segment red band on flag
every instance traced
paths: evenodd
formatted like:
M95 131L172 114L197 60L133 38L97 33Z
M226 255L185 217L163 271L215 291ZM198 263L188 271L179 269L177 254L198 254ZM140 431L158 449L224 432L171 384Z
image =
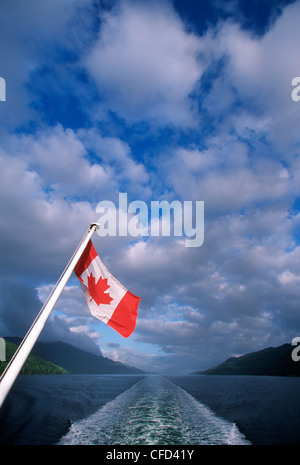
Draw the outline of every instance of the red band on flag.
M124 337L128 337L132 334L135 329L136 324L136 320L138 315L137 311L140 300L140 298L135 296L128 290L116 308L111 318L107 323L111 327Z
M80 276L81 276L84 271L88 268L90 264L97 256L98 255L93 245L91 240L90 240L87 245L78 262L74 269L74 271L77 277L81 280Z

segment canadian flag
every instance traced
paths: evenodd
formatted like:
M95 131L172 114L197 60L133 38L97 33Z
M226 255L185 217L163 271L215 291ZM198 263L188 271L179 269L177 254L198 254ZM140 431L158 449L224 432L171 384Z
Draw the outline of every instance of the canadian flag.
M140 298L134 295L125 288L107 269L101 260L90 239L74 270L81 283L84 294L90 311L92 315L114 329L124 337L129 337L134 331L138 314L137 312Z

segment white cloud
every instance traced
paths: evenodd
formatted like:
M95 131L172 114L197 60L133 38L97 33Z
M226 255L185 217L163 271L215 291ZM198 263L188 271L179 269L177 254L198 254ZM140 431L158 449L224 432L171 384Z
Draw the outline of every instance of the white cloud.
M81 286L77 285L66 285L55 307L55 312L61 313L65 315L76 317L84 317L88 318L89 314L83 294ZM37 291L39 299L44 303L54 288L54 284L48 284L37 287Z
M246 135L241 125L243 121L250 132L248 136L260 127L260 134L264 134L267 139L274 144L277 150L284 150L286 155L290 149L300 142L298 129L300 122L298 107L291 97L292 88L291 84L293 77L299 75L298 64L300 60L298 27L300 16L300 2L295 2L284 8L283 13L263 36L255 36L248 30L241 29L238 24L229 21L219 24L217 30L208 32L207 41L212 57L217 60L223 57L227 59L225 66L216 80L204 104L207 111L212 112L214 116L223 115L223 121L224 127L230 128L229 122L235 121L233 128L239 127L240 134ZM236 108L232 105L243 102L243 109ZM254 119L248 116L251 112L255 115ZM227 118L224 117L225 110Z
M183 24L173 9L165 2L151 2L151 6L145 3L120 2L118 7L108 13L103 17L98 40L93 48L86 57L85 64L98 86L100 93L107 104L107 108L116 112L122 117L130 121L141 121L153 120L162 124L191 125L193 113L191 109L192 101L188 99L203 71L203 66L200 62L199 54L203 47L199 38L191 33L186 32Z
M156 317L158 318L143 320L143 319L139 322L138 335L143 335L142 340L148 342L161 345L163 347L196 344L198 343L197 336L199 333L199 325L188 321L171 321L167 318Z
M61 253L61 249L68 245L63 255L70 254L91 222L98 220L96 206L100 200L116 200L117 193L122 190L121 186L127 188L129 194L150 194L147 185L148 175L143 165L133 160L129 146L116 138L104 138L95 131L87 131L81 130L79 134L70 129L65 129L59 126L42 130L33 135L14 135L3 139L3 148L0 154L1 171L0 176L0 187L2 215L0 220L2 233L2 246L6 253L2 261L3 268L11 261L10 267L19 262L23 268L28 261L30 269L37 269L45 263L45 272L54 265L56 271L55 258ZM33 258L33 254L39 254L39 264ZM93 150L92 163L88 155ZM10 249L12 254L7 257Z
M104 137L95 129L89 130L82 130L78 131L78 136L87 150L92 150L97 161L105 168L106 172L110 174L110 179L106 179L106 184L110 185L111 190L117 190L117 183L126 191L138 195L149 196L150 190L146 184L149 180L149 176L144 164L135 160L132 155L130 147L127 143L116 137Z
M296 284L298 287L300 280L300 276L295 274L288 270L285 270L280 274L278 278L280 283L285 286L286 285L292 285Z
M172 156L167 155L158 161L159 169L164 171L169 184L181 199L203 200L205 204L206 214L212 214L216 212L224 212L239 211L244 207L254 206L256 202L273 201L290 197L291 185L293 178L289 169L282 165L281 161L262 155L253 163L248 145L237 138L238 137L218 137L207 141L205 150L200 150L194 147L189 149L175 148L170 150Z
M0 158L1 168L0 176L1 180L0 186L1 209L2 213L0 221L1 227L1 251L2 255L1 270L5 275L25 272L29 278L31 273L39 273L42 269L45 277L55 271L56 275L62 267L62 259L67 262L80 238L94 219L94 211L89 202L77 201L72 203L61 198L49 195L44 189L43 181L37 172L30 170L27 162L21 157L13 158L3 151Z
M43 131L33 136L25 136L17 137L11 150L16 150L14 156L23 158L27 161L29 169L37 172L43 185L43 187L55 191L56 195L85 198L88 194L92 199L96 193L103 192L103 186L109 185L113 186L113 179L100 164L93 164L88 161L86 149L79 139L77 135L73 130L69 129L64 130L60 125Z
M234 84L247 95L261 98L263 106L267 101L271 108L278 108L278 104L286 106L291 100L291 78L297 76L300 53L297 45L298 33L297 25L300 17L300 5L298 1L285 8L282 14L265 35L259 38L251 36L249 32L242 31L235 25L225 25L220 34L221 48L230 55L231 75L234 79Z

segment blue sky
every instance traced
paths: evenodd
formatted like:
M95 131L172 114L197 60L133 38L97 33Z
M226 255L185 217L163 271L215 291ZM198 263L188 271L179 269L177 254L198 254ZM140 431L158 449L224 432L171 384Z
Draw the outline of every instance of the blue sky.
M210 367L231 356L289 342L299 334L299 270L300 103L291 98L293 77L300 75L299 27L300 1L204 1L78 0L28 1L13 0L1 3L0 28L0 76L6 80L6 102L0 102L1 217L0 238L1 263L0 334L24 336L26 332L90 223L99 219L95 209L100 201L111 200L117 205L119 192L127 192L129 202L142 199L148 206L154 200L205 201L205 242L200 248L186 248L181 237L92 237L95 247L109 270L132 292L141 297L137 328L131 338L125 339L89 315L79 283L74 275L63 292L42 333L40 340L63 340L122 362L152 371L185 373Z

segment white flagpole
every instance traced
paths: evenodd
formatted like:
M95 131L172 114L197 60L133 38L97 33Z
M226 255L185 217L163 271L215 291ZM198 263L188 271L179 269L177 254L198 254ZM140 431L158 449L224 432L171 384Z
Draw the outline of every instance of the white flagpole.
M23 365L31 351L45 324L53 308L65 286L71 275L78 261L86 247L94 231L99 228L98 224L92 223L84 236L78 246L62 274L36 318L7 366L0 379L0 408L17 377Z

